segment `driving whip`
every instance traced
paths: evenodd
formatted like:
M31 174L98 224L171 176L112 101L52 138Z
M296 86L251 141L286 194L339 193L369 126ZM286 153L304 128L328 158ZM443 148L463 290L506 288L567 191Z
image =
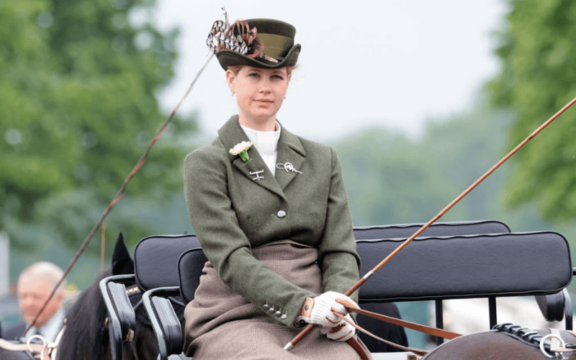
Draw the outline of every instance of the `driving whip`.
M504 157L449 204L433 218L424 225L410 237L385 258L375 267L355 283L345 294L349 296L361 286L385 264L390 260L413 240L447 212L478 185L490 175L529 141L537 135L546 127L576 102L576 97L544 123ZM316 325L309 324L293 339L283 348L288 351L293 347L309 333Z

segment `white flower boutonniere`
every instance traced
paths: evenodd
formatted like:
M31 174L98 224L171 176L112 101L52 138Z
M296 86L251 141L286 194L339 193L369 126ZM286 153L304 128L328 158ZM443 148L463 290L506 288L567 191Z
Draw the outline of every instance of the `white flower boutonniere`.
M242 160L244 163L248 163L251 159L248 154L248 150L252 145L253 144L249 141L244 141L242 142L237 144L228 152L233 155L239 155Z

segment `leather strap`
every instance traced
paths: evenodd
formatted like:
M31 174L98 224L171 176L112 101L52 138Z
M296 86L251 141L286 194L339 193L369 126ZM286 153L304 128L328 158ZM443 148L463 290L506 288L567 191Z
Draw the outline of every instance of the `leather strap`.
M345 306L348 312L353 312L374 318L393 324L411 329L429 334L437 337L441 337L447 339L452 339L462 336L459 334L436 328L427 326L388 316L375 313L361 309L353 307Z
M66 319L65 317L62 327L57 336L54 343L43 344L39 344L30 342L29 344L18 343L14 343L7 341L3 339L0 339L0 348L10 351L19 352L30 352L34 354L41 354L41 359L46 360L56 359L57 355L57 349L60 341L66 328ZM45 340L42 338L43 342Z
M356 336L355 336L350 339L347 342L357 353L360 356L361 360L373 360L373 358L371 354L367 348L360 342L358 340Z
M550 338L550 351L553 353L558 352L561 347L561 343L559 339L561 339L562 338L560 330L552 328L549 328L550 333L555 336Z
M569 355L573 354L576 350L576 349L572 348L566 348L561 346L561 342L556 338L551 336L550 341L550 351L553 353L565 353ZM564 331L557 329L551 328L547 329L549 330L551 334L557 336L558 338L562 338L561 333L564 332L569 333L574 336L576 336L575 332L569 331Z
M43 359L50 359L50 358L43 345L39 344L31 343L30 346L30 350L27 345L28 344L14 343L10 342L0 338L0 348L10 351L19 352L29 352L31 349L33 353L42 354Z
M364 329L353 322L340 313L335 311L332 312L358 330L382 342L406 352L412 352L415 354L423 356L429 353L423 350L407 347L397 344L381 338ZM349 344L354 348L354 347L349 340Z

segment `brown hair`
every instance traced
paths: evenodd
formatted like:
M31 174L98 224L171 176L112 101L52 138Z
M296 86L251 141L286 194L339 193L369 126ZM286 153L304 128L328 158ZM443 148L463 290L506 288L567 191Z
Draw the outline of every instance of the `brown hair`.
M229 65L227 69L228 70L232 71L234 74L234 75L238 75L238 74L243 66L246 66L244 65ZM295 66L287 66L289 67L285 67L288 75L291 75L292 70L293 70L297 67Z

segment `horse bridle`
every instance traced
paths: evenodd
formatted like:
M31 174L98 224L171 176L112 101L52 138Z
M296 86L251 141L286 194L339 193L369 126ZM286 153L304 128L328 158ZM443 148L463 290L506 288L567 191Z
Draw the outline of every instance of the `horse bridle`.
M17 352L25 352L33 359L39 358L41 360L55 360L57 355L57 350L58 346L66 328L66 319L64 319L64 323L54 342L50 343L45 340L44 337L38 334L29 338L26 343L13 343L0 338L0 348L10 351ZM37 339L42 343L39 344L32 341Z
M493 329L494 330L505 334L528 345L539 348L543 355L549 358L566 359L565 355L568 355L576 353L576 344L572 343L567 343L562 339L560 330L556 329L548 329L551 334L542 335L535 331L508 323L503 324L495 325ZM576 337L576 333L567 330L566 332Z
M101 330L102 336L102 346L104 346L108 337L108 327L111 319L107 316L105 320ZM129 298L142 293L142 291L136 283L126 289L126 293ZM125 345L129 345L129 350L133 352L133 346L132 348L135 333L135 329L129 329L124 342L128 344ZM134 311L142 304L142 299L133 306ZM125 344L121 347L124 349Z
M562 339L560 330L549 328L550 334L542 335L533 330L509 323L495 325L492 331L503 333L528 345L534 347L539 348L543 355L552 359L566 359L566 355L570 355L576 353L576 344L572 343L567 343ZM431 335L448 339L453 339L461 336L461 335L441 329L427 326L371 312L353 307L345 306L348 312L353 312L374 318L379 320L415 330ZM404 351L416 353L416 359L426 355L428 351L421 350L403 346L381 338L364 329L338 312L333 309L333 312L344 321L348 323L358 330L375 339ZM576 337L576 333L567 330L566 332Z
M26 352L35 360L39 354L40 360L55 360L57 355L58 346L66 328L66 317L64 323L54 342L50 343L45 340L41 335L35 335L29 338L26 343L14 343L0 338L0 348L8 351L19 352ZM126 293L129 297L141 293L140 288L136 285L126 288ZM106 333L108 327L109 319L107 316L102 329L103 340L107 338ZM125 341L132 344L134 336L134 330L131 329ZM143 303L140 301L133 307L136 309ZM42 343L40 344L31 341L36 339Z

